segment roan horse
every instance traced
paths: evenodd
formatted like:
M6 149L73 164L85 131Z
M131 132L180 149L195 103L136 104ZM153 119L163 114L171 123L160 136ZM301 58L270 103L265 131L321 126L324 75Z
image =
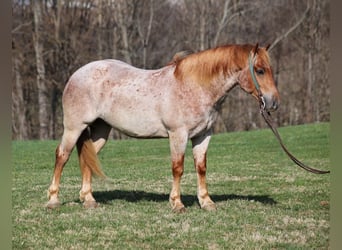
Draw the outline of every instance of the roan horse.
M277 109L279 102L279 95L274 82L268 54L266 48L250 45L227 45L177 58L167 66L156 70L147 70L139 69L120 61L114 60L103 60L91 62L77 70L70 78L65 88L62 101L64 115L63 119L64 131L61 141L56 150L56 158L53 179L48 191L48 208L54 208L60 205L58 197L59 188L62 171L75 145L77 145L80 167L82 175L82 184L80 192L80 198L86 208L92 208L98 205L93 197L91 184L92 174L104 176L99 166L97 154L105 144L112 127L130 136L140 138L169 138L172 166L173 181L169 199L173 211L180 212L186 210L181 200L180 183L184 167L184 158L187 142L191 138L195 168L197 172L198 187L197 192L200 207L206 210L215 210L216 206L209 196L206 184L206 154L212 131L212 126L222 102L232 88L238 85L245 91L258 99L258 93L252 81L248 65L248 58L253 57L254 69L264 100L266 110L271 111Z

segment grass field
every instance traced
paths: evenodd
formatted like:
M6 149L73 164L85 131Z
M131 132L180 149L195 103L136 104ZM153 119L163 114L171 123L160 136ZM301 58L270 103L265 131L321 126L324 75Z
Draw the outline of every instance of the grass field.
M109 141L99 156L104 171L109 178L108 180L95 179L93 187L95 197L101 205L96 209L86 211L78 200L81 178L75 151L63 172L60 196L62 206L56 210L49 210L44 207L47 201L47 191L53 171L54 153L58 141L12 141L13 172L12 195L13 249L329 249L329 218L330 176L311 174L295 166L281 150L270 130L258 130L260 131L228 133L213 136L208 153L208 169L207 174L209 191L218 208L215 212L202 211L198 205L196 197L196 175L194 170L190 144L187 150L185 171L182 181L182 197L187 210L184 214L173 214L167 200L171 185L171 168L168 144L168 140L141 140ZM329 170L329 123L286 127L279 130L290 151L307 164L317 168Z

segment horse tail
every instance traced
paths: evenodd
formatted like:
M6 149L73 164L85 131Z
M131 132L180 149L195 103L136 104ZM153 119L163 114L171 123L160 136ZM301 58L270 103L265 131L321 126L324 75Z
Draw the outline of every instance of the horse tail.
M99 158L98 160L97 154L89 133L88 129L85 129L82 133L77 142L77 148L79 159L79 161L82 174L84 170L87 167L91 170L92 174L104 178L106 177L102 170L101 171L100 163Z

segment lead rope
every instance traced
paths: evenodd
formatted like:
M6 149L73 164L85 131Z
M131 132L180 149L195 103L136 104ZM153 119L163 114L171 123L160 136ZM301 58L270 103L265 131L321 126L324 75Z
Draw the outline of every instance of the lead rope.
M290 153L283 143L283 142L276 128L275 127L270 115L264 108L260 106L260 111L264 119L276 137L277 138L280 145L284 151L289 157L292 161L300 167L310 172L317 174L325 174L330 173L330 171L326 171L313 168L306 165L300 161L293 155Z
M326 171L313 168L308 166L297 159L294 155L290 153L283 143L283 142L275 126L271 116L269 112L266 111L264 98L261 92L260 87L254 73L254 62L253 64L254 59L250 53L249 60L249 68L252 78L254 84L258 93L260 109L260 112L264 119L267 124L274 134L283 150L294 163L307 171L317 174L325 174L330 173L330 171Z

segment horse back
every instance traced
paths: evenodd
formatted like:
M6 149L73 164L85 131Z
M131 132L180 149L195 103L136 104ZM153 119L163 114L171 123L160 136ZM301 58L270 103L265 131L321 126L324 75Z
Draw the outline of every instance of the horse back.
M63 95L63 106L64 118L68 120L75 120L75 117L83 123L91 124L96 118L101 118L113 127L129 135L139 137L167 137L167 131L163 123L163 105L168 103L167 98L172 95L171 90L173 85L173 73L172 66L168 66L157 70L149 70L139 69L120 61L114 60L102 60L89 63L76 71L70 78L65 88Z

